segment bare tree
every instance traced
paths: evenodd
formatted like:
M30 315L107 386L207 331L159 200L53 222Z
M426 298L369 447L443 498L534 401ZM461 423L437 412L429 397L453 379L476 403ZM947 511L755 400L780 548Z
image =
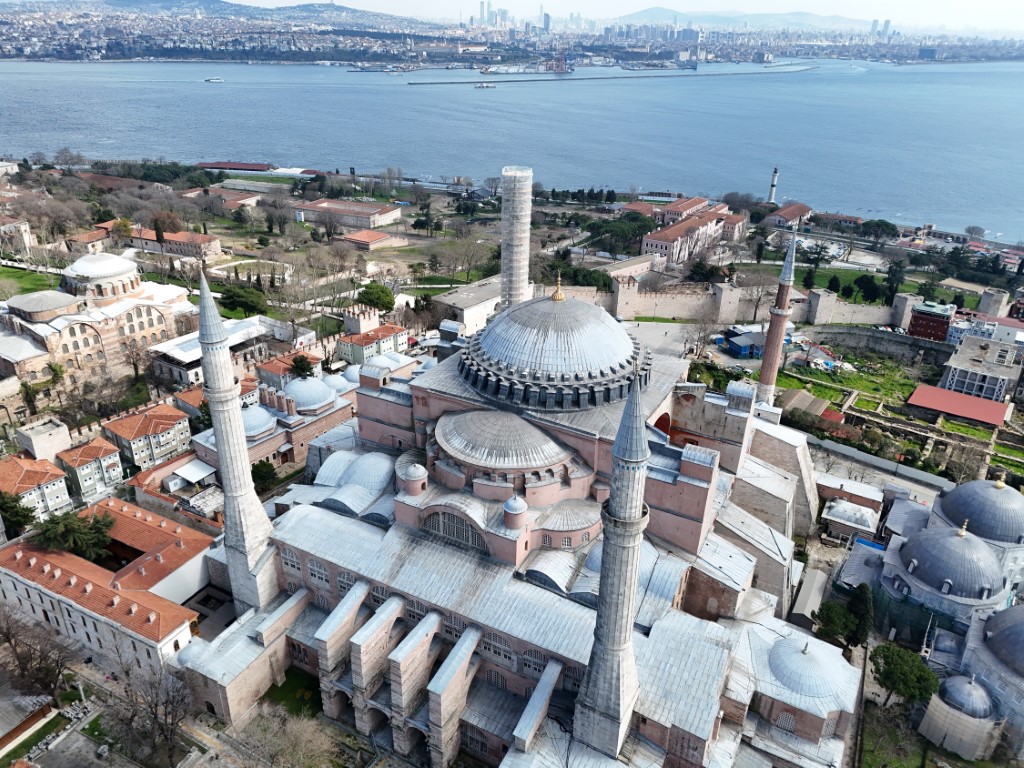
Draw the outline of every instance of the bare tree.
M329 764L336 756L338 748L328 731L314 718L293 715L278 704L261 703L255 716L242 734L241 739L261 761L273 768L302 768Z
M122 351L124 361L132 366L134 379L139 380L141 371L145 371L148 366L150 357L150 353L148 349L140 344L136 339L130 339L124 346Z
M58 686L74 658L72 646L63 636L54 632L52 627L36 623L32 618L5 603L0 603L0 642L7 650L2 663L12 675L15 686L20 690L27 693L54 695Z
M978 446L962 443L956 443L949 446L945 468L948 477L958 485L981 477L987 466L986 452Z
M692 340L693 356L698 359L702 358L713 334L719 330L720 326L717 312L714 305L709 305L698 314L692 323L687 326L688 334Z
M20 293L20 286L15 280L7 279L0 279L0 301L5 301Z
M499 189L502 181L501 177L488 177L483 180L483 185L492 197L497 195Z
M757 322L759 310L766 299L772 295L772 288L777 282L777 278L767 275L754 274L743 277L737 281L744 293L745 298L753 304L752 318L751 322Z
M323 226L326 237L329 239L342 232L342 217L334 212L323 212L318 215L318 223Z

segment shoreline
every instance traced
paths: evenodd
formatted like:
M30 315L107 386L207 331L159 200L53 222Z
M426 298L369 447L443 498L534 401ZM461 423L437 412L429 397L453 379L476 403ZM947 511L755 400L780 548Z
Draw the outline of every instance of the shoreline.
M495 85L499 83L568 82L618 80L657 79L707 77L719 77L753 75L788 74L811 71L820 68L816 66L796 66L796 68L739 72L707 73L694 72L690 74L678 73L661 74L615 75L572 77L560 77L556 75L545 77L527 77L521 78L496 75L497 80L471 81L463 80L407 82L411 86L464 85L471 85L475 87L482 82Z

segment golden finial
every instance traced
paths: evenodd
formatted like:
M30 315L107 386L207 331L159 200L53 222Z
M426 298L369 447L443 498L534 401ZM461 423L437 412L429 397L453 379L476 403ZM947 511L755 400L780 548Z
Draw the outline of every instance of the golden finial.
M561 282L560 271L558 271L556 279L556 286L551 298L552 301L565 301L565 296L561 287Z
M969 523L969 519L965 519L961 528L957 535L962 538L966 536L968 523Z
M995 488L1002 489L1006 487L1005 480L1005 472L1001 472L998 476L995 483Z

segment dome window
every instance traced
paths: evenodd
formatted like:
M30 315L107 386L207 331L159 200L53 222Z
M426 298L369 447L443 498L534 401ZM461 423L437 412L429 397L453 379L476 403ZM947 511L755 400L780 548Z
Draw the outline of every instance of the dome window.
M915 559L911 559L907 566L908 573L912 574L917 566L919 562Z
M980 599L987 600L991 595L991 587L987 586L982 587L981 592Z
M952 582L950 579L946 579L942 582L941 589L941 594L949 594L952 587Z

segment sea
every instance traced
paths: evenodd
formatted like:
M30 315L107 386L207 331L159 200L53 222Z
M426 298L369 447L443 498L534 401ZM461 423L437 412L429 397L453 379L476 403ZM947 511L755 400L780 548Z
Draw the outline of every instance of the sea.
M544 187L636 189L641 195L661 191L713 197L734 190L766 197L773 167L779 167L778 201L799 200L817 209L958 231L971 224L985 227L988 237L1014 243L1024 238L1024 98L1024 63L896 65L875 62L800 60L771 65L704 63L696 73L624 72L616 68L578 68L573 74L541 76L484 75L472 70L422 70L406 74L352 72L340 66L185 62L0 62L0 153L20 157L67 146L91 158L266 162L285 166L371 173L391 167L430 183L465 175L479 184L506 165L530 166ZM481 80L497 87L474 88Z

